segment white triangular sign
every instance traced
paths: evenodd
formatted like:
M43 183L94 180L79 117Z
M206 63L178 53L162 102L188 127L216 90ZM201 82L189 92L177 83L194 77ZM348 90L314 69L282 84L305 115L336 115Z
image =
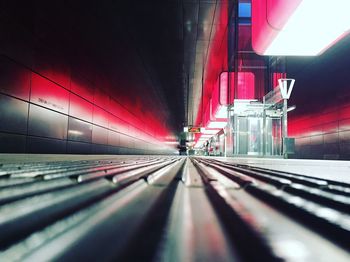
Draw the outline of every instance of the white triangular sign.
M295 79L278 79L279 86L282 98L285 99L289 99L295 82ZM290 81L289 88L288 86L288 82Z

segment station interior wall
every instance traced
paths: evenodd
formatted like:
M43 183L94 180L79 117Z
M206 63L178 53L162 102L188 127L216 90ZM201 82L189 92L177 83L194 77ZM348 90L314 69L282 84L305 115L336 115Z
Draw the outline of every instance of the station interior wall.
M286 65L288 77L297 79L288 105L296 105L296 109L290 112L288 122L289 132L289 136L296 138L296 153L292 158L323 159L335 159L350 160L350 76L349 72L350 64L350 36L347 36L320 56L316 57L293 57L287 58Z
M126 36L121 36L111 43L103 43L105 34L109 34L102 25L86 24L89 19L75 20L75 12L85 13L80 9L66 9L61 12L53 12L49 9L60 9L50 2L38 10L30 3L19 1L13 1L0 11L0 33L2 37L0 43L0 153L33 153L140 154L169 153L170 149L164 146L165 138L171 136L167 127L168 115L164 112L162 102L154 89L136 49ZM289 136L296 138L296 153L291 157L298 158L335 159L350 159L350 76L348 68L350 68L350 36L347 36L319 57L291 57L286 60L287 76L297 80L288 105L296 105L296 109L289 113ZM207 67L206 72L213 72L213 77L206 76L204 81L216 80L218 73L227 68L225 60L225 45L220 45L220 55L212 57L217 58L216 70ZM94 39L88 33L92 31L100 37ZM109 47L111 52L98 51ZM223 36L228 29L224 27L221 31ZM27 5L26 8L18 8L18 5ZM111 68L110 64L117 65L117 68Z
M0 153L58 153L91 154L147 154L174 153L172 149L167 147L164 142L170 135L167 125L168 119L162 110L162 103L153 89L141 60L132 44L122 36L110 44L103 43L104 36L103 25L82 24L89 20L74 20L74 9L57 12L49 11L56 6L50 3L40 7L40 12L32 3L15 2L0 12L0 32L1 36L0 47ZM98 35L100 39L93 39L88 35L89 29ZM113 47L116 53L100 50ZM117 68L109 68L112 59ZM17 8L18 4L27 6L29 8ZM60 13L63 17L51 17ZM115 63L116 58L120 59L120 63ZM103 57L106 53L111 57Z

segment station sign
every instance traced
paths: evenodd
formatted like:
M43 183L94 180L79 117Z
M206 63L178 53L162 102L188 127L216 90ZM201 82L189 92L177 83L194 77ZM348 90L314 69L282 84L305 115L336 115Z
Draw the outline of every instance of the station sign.
M199 127L188 127L188 132L191 133L201 133L201 128Z
M279 83L278 87L277 87L264 96L264 102L267 104L275 104L279 102L284 99L289 99L294 86L295 80L296 79L278 79L278 83Z

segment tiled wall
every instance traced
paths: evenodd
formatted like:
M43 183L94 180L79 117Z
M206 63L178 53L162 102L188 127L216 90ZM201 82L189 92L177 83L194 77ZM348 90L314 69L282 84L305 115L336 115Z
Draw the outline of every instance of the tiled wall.
M57 153L113 153L128 154L159 153L162 148L154 135L141 128L147 125L104 92L95 88L83 85L79 80L72 77L67 87L60 85L3 56L0 56L0 71L9 73L0 75L0 152Z
M316 112L311 112L299 117L291 117L289 123L289 135L296 138L296 155L293 157L300 158L325 159L350 159L350 103L341 103L332 106L328 106Z
M0 12L0 153L14 152L19 153L43 153L144 154L173 153L174 149L169 149L164 142L169 133L161 106L152 91L144 92L143 89L151 90L143 65L132 46L119 39L114 43L110 43L115 48L107 52L101 46L97 46L97 39L90 38L90 30L98 31L103 43L103 31L95 25L86 24L89 19L81 21L75 20L74 9L67 8L61 3L50 3L43 1L32 2L18 1L11 1ZM118 67L109 68L109 59L119 59Z
M289 112L289 135L296 138L296 154L292 157L297 158L322 159L335 159L350 160L350 88L349 90L350 76L349 72L350 64L349 56L350 54L350 35L321 55L317 57L303 58L292 58L288 59L287 64L288 76L296 79L295 85L289 103L291 105L296 105L296 110Z

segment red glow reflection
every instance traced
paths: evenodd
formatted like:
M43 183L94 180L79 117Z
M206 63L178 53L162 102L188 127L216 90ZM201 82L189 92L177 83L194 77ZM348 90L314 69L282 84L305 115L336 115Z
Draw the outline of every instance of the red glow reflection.
M82 136L86 133L86 126L92 123L94 126L92 134L92 138L100 136L99 140L106 144L117 146L127 145L132 148L155 150L169 150L176 147L175 138L166 125L166 118L155 104L153 107L157 109L159 113L149 110L145 111L139 101L144 98L135 98L131 96L123 96L123 104L116 101L119 97L112 97L105 91L99 90L90 83L78 77L72 77L70 82L71 86L63 86L42 75L20 68L15 71L18 83L22 83L22 86L16 87L15 94L12 89L1 89L3 93L14 96L18 94L18 98L23 99L49 110L53 110L65 115L78 119L75 123L74 130L65 130L69 135ZM21 90L30 90L30 97L23 96ZM90 143L95 141L93 139L86 137L82 141ZM3 65L10 70L14 71L8 63ZM59 75L63 74L55 74L51 71L46 76ZM23 77L17 76L18 72L23 72ZM30 77L25 83L22 79ZM72 76L63 76L64 80ZM151 99L148 94L145 98ZM41 74L46 73L42 69ZM8 74L10 78L13 75Z
M45 78L34 73L32 73L31 82L31 88L30 101L44 107L67 114L68 114L69 102L69 91Z
M216 17L217 21L215 21L212 31L216 33L211 37L211 40L209 44L207 60L205 66L203 78L204 79L203 88L203 100L198 108L197 117L195 123L196 125L200 125L203 119L204 114L206 115L205 111L212 95L213 89L221 73L228 70L227 57L228 57L227 42L227 25L228 19L229 5L228 1L221 1L217 3L218 5L216 11L217 12ZM201 111L203 107L203 112Z

